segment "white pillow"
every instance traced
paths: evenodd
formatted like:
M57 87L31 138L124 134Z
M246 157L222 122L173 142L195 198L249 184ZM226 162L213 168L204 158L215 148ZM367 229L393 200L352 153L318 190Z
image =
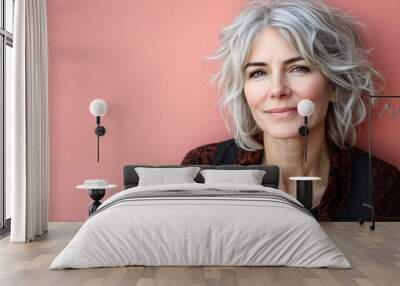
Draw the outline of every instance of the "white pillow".
M262 170L228 170L208 169L199 171L205 179L205 183L229 183L244 184L257 185L261 185L264 176L266 172Z
M195 183L194 179L201 168L197 167L189 167L175 168L171 168L153 167L155 168L147 167L136 167L135 170L138 174L139 178L138 186L152 185L173 184Z

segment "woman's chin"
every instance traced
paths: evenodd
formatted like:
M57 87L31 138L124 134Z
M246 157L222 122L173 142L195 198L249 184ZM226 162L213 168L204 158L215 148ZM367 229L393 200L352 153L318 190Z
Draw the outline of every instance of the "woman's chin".
M270 137L276 139L282 139L280 140L289 139L293 139L301 137L298 131L298 129L296 130L284 130L280 129L282 130L265 130L264 133L265 134Z

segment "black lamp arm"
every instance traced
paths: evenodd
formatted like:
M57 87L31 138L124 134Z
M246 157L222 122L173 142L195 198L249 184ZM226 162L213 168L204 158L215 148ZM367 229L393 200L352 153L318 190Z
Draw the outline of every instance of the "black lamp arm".
M307 136L309 132L308 126L308 116L304 116L304 125L301 126L298 131L301 136L304 136L305 146L304 159L306 163L307 161Z
M100 124L100 116L96 116L96 122L97 128L96 126L95 132L97 139L97 160L99 163L99 137L104 135L106 131L106 129L102 126Z

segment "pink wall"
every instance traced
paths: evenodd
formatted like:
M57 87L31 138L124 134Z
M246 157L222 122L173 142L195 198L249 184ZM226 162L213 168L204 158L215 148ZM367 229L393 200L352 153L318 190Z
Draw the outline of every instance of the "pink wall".
M345 11L351 11L360 20L365 24L364 31L362 34L364 45L368 48L373 49L370 56L375 66L385 78L384 91L379 95L400 95L400 82L398 78L400 74L400 55L398 51L400 46L400 20L397 16L400 12L400 0L387 0L383 1L369 0L327 0L325 1ZM373 139L373 154L400 167L400 153L398 152L400 144L400 112L397 119L392 119L387 112L379 118L379 114L387 101L381 99L374 108L372 129ZM363 150L368 150L368 130L366 122L362 127L359 145ZM400 110L400 100L396 101L390 100L394 112Z
M122 167L126 164L140 163L153 164L178 164L188 150L198 145L221 140L230 137L217 111L217 92L209 82L209 76L215 69L214 65L206 62L203 57L211 53L217 45L218 30L228 23L241 7L243 0L209 0L197 1L175 0L166 1L94 0L47 0L49 59L50 158L50 208L49 217L51 221L81 221L87 218L87 206L90 201L85 191L78 191L74 187L88 178L104 178L122 187ZM371 57L387 79L386 92L390 94L400 94L400 82L395 78L400 74L398 49L400 42L394 35L400 35L400 21L394 11L400 12L400 3L396 0L385 0L385 7L374 0L329 0L330 3L346 10L352 9L367 26L369 34L364 36L367 46L376 48ZM93 98L101 98L107 101L109 109L102 122L108 132L101 140L101 163L96 162L95 120L89 113L89 104ZM400 144L397 136L397 146L383 139L378 142L376 153L400 166L400 155L391 156L391 152ZM365 133L361 146L366 146Z

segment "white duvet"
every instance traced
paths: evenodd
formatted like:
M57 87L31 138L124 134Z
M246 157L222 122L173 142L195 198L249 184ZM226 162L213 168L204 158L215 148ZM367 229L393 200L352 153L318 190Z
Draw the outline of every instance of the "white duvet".
M294 203L299 204L293 197L276 189L253 185L223 184L192 184L147 186L131 188L116 194L108 199L99 207L99 211L85 222L72 240L50 265L50 269L103 267L135 265L158 266L277 266L351 268L351 265L313 217L293 206L280 201L241 197L186 197L158 198L127 200L112 204L121 197L148 191L189 190L203 192L213 188L223 191L261 190L290 200Z

